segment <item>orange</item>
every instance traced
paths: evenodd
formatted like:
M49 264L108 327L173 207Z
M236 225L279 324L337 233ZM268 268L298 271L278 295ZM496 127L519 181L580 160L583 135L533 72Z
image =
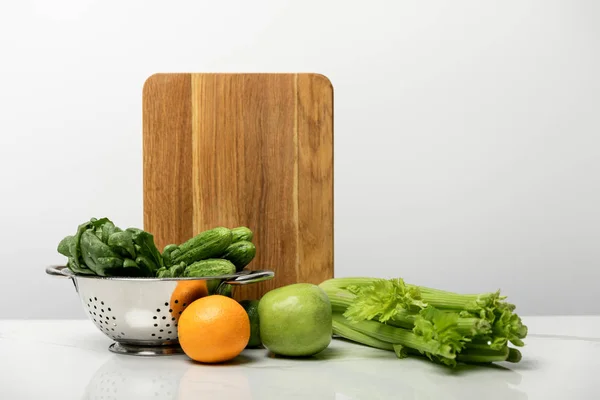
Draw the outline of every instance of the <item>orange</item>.
M182 314L183 310L194 301L200 298L208 295L208 290L206 280L193 280L189 281L179 281L172 294L170 300L170 312L174 321L177 321Z
M233 359L242 352L248 343L251 331L249 318L244 308L234 299L221 295L211 295L196 300L185 309L179 319L178 332L180 345L187 356L196 361L204 363L217 363Z

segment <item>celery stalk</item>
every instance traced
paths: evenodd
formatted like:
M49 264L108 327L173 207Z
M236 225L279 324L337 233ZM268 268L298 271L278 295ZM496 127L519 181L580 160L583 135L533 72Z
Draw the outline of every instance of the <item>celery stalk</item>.
M507 362L516 363L520 362L522 358L522 356L521 352L517 349L513 348L509 348L509 352L506 360Z
M334 289L332 290L325 290L325 291L329 298L332 306L345 311L348 307L352 305L356 299L356 295L353 294L345 290L341 289Z
M491 326L489 322L483 319L471 317L459 317L457 321L457 330L463 334L471 336L487 334L491 331Z
M493 306L494 301L496 301L499 295L492 293L487 293L479 295L463 295L440 291L432 291L427 289L419 288L424 302L437 308L446 310L469 311L476 312L486 307Z
M509 354L509 350L506 346L499 350L495 350L488 348L487 349L481 348L473 348L468 346L457 355L457 360L461 362L474 363L488 363L504 361L506 360Z
M457 320L456 330L463 335L468 336L483 335L489 333L491 330L491 325L486 320L478 318L463 318L459 317ZM407 329L413 329L416 317L413 315L406 315L406 314L399 317L397 316L390 320L386 321L386 324L396 327ZM334 309L334 311L343 312L341 309Z
M454 340L454 337L440 338L438 340L414 333L412 331L395 327L375 321L368 321L350 322L342 314L334 314L333 318L339 325L343 325L352 329L381 341L396 345L401 345L405 347L413 349L425 354L439 356L446 359L452 360L456 357L455 344L450 342Z
M391 319L385 322L385 323L395 327L397 327L413 330L416 316L413 314L401 313L403 314L397 314Z
M342 315L335 312L332 317L333 333L349 340L363 344L368 346L385 350L393 350L393 345L387 342L375 338L351 328Z
M324 281L319 285L325 290L341 289L345 289L350 286L370 286L375 282L381 280L380 278L360 277L349 277L347 278L332 278Z

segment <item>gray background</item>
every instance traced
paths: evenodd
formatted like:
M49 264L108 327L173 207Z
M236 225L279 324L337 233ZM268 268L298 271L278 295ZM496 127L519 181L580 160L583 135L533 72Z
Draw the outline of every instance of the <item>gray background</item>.
M65 261L55 251L57 242L90 216L109 216L121 227L142 225L141 89L145 78L156 72L319 72L329 77L335 88L335 275L400 276L414 283L467 292L502 289L524 314L588 314L600 312L594 293L598 287L600 251L600 123L598 111L600 104L600 2L592 1L193 1L161 2L155 1L29 0L0 3L0 123L1 241L0 318L84 318L71 282L45 276L44 266Z

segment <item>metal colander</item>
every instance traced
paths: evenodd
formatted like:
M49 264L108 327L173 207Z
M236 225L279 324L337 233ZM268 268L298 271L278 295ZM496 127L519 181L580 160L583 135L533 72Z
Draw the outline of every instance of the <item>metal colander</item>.
M73 282L88 318L95 324L98 329L115 342L109 346L109 350L116 353L139 355L157 355L182 353L178 342L177 328L180 315L190 303L208 293L218 293L224 285L238 285L249 284L271 279L275 274L271 271L242 271L236 274L212 277L152 278L106 277L91 275L77 275L64 266L53 266L46 269L48 275L70 278Z

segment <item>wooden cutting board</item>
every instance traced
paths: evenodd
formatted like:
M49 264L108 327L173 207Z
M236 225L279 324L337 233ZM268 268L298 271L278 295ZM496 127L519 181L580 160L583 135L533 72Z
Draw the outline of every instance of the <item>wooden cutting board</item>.
M257 254L247 269L269 269L276 272L273 280L237 289L235 298L258 298L270 289L297 282L319 283L332 277L334 268L333 245L333 89L328 79L320 74L222 74L181 73L152 75L145 83L143 91L143 147L144 229L154 234L159 249L170 243L180 243L204 230L219 226L247 226L253 231Z

